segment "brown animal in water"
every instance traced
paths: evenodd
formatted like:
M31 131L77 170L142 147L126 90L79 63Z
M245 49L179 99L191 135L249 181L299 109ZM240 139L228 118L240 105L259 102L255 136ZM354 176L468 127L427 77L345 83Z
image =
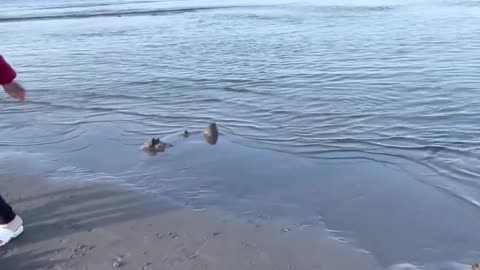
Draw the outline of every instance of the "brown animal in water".
M143 150L155 153L160 152L164 152L166 147L171 145L167 143L162 142L160 139L152 138L151 140L143 145Z
M216 123L210 123L208 127L204 130L204 136L208 144L214 145L217 143L219 135L219 132Z

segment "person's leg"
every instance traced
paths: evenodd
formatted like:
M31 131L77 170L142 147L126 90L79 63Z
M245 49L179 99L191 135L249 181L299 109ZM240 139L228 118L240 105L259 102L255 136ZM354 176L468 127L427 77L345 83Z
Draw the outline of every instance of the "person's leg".
M11 206L0 196L0 226L3 225L9 224L11 222L15 219L16 215L13 210Z
M1 238L0 242L0 246L2 246L12 239L10 237L14 238L23 232L23 220L17 215L15 213L10 205L0 196L0 234L4 234L0 238ZM11 233L5 234L6 231Z

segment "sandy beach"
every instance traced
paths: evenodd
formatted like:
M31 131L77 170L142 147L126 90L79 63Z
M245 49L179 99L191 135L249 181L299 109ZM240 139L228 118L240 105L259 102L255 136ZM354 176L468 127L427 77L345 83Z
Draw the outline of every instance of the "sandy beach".
M465 270L467 265L451 266L455 258L461 258L460 263L476 263L475 249L476 237L473 233L478 228L475 207L458 198L453 198L410 176L409 171L422 175L424 168L404 163L408 170L382 165L375 160L349 161L332 157L318 163L284 154L249 148L234 143L223 137L219 144L214 147L204 143L197 135L187 140L176 141L170 150L156 156L138 153L144 161L135 167L136 171L155 171L156 178L148 178L149 185L138 173L125 180L112 174L87 174L44 161L41 155L5 153L0 160L0 192L25 220L26 232L0 251L0 270L31 269L142 269L306 269L347 270L354 269L385 269L392 265L406 262L421 265L423 270L446 269ZM322 219L318 221L303 218L320 213ZM308 180L308 188L295 181L298 177ZM459 219L465 221L460 230L452 230ZM323 175L323 181L316 181L317 175ZM404 268L393 269L409 270L418 268ZM365 179L361 185L356 179Z
M338 242L328 239L326 235L316 234L298 231L287 232L269 225L247 224L224 219L214 213L196 212L171 206L157 198L125 189L114 185L90 184L53 184L40 179L24 177L13 177L0 183L0 189L25 220L26 232L0 251L0 265L2 270L29 269L76 269L80 270L93 269L97 270L110 269L252 269L380 269L368 255L355 252Z

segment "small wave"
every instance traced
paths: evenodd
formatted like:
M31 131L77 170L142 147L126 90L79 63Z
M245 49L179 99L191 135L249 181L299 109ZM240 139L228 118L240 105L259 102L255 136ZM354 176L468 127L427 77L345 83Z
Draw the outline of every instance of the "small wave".
M466 1L451 0L443 2L443 4L450 7L454 6L467 7L480 7L480 1Z
M249 20L260 21L280 23L293 24L298 24L303 23L305 19L299 16L295 16L290 14L279 14L275 15L271 14L272 15L260 14L251 14L239 13L237 14L226 14L222 16L217 17L217 18L226 20L231 21L232 19L236 19L244 21L245 20Z
M84 33L79 36L89 37L87 38L102 37L119 36L124 35L129 32L126 30L119 30L121 31L104 32L88 33Z
M59 5L43 7L37 8L40 10L62 9L79 8L103 7L108 6L110 6L131 5L132 3L127 2L125 3L84 3L80 4L80 3L71 4ZM154 1L136 1L133 3L137 4L154 3L156 3Z
M1 142L0 140L0 146L19 146L23 147L30 146L40 146L51 145L70 141L80 137L85 134L86 134L87 130L83 130L75 134L73 134L68 137L49 141L36 142L32 143L33 142L27 143L17 143L9 141L5 141Z
M469 265L463 264L458 262L454 262L448 261L450 262L432 263L426 264L422 266L408 263L401 263L392 265L387 268L387 270L440 270L438 269L445 270L462 270L469 269Z
M374 12L383 12L396 10L397 6L365 6L345 5L326 5L322 6L316 6L313 11L330 12L353 12L357 13Z
M268 96L272 96L272 93L270 92L255 91L251 89L249 89L245 87L239 87L225 86L227 87L223 87L223 90L228 92L243 93L248 94L252 94Z
M137 10L104 11L104 12L77 13L61 14L52 14L32 16L6 17L0 17L0 22L36 21L39 20L52 20L75 19L91 18L100 17L113 17L136 16L143 16L148 15L152 16L165 15L171 15L183 13L187 13L228 9L245 8L249 8L264 7L259 5L253 6L246 6L220 6L198 7L175 8L171 9L159 9Z

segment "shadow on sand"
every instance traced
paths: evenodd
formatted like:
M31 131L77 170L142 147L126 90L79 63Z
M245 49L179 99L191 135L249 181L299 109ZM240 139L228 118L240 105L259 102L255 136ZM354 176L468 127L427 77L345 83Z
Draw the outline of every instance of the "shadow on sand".
M26 231L19 237L0 250L0 270L29 269L57 269L51 267L61 265L68 260L68 256L62 256L60 260L58 254L65 255L65 247L36 252L34 247L42 244L50 240L58 241L75 233L87 232L110 225L131 220L137 220L148 217L161 214L174 209L173 207L163 204L151 204L137 193L123 190L119 187L108 185L97 184L78 187L54 188L40 195L24 196L9 200L18 213L23 217L26 225ZM42 189L37 187L32 189L39 191Z

